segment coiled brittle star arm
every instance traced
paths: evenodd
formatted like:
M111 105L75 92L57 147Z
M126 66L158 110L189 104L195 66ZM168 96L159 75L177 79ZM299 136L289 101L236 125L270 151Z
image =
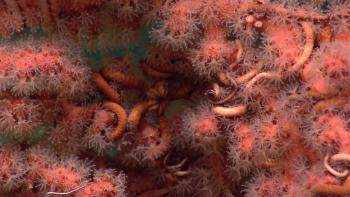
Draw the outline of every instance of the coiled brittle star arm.
M350 173L348 172L350 171L346 170L342 172L338 172L331 167L328 163L329 156L328 153L324 159L324 165L327 170L333 175L337 177L345 177Z
M336 154L331 157L331 160L338 161L346 161L350 162L350 154L340 153Z
M225 107L221 106L217 106L212 109L214 113L225 117L233 117L241 115L246 113L247 109L248 108L244 105L237 105L239 106Z
M324 184L320 184L315 186L312 190L315 193L328 194L345 195L350 195L350 177L347 177L347 178L343 185Z
M146 73L150 76L157 78L169 78L171 75L171 73L162 72L157 70L150 66L145 63L141 63L141 65L145 73Z
M157 101L153 100L148 100L140 102L133 107L130 112L128 117L128 121L129 129L132 131L136 131L138 128L139 123L142 116L145 111L149 108L157 104Z
M336 176L338 175L342 175L337 177L343 177L347 176L347 177L343 185L326 184L326 183L317 185L311 190L315 193L327 194L344 195L350 195L350 177L349 175L348 177L349 172L350 171L346 170L342 173L337 172L330 167L327 162L329 155L327 154L324 161L326 167L332 174ZM341 153L331 156L331 160L338 161L350 161L350 155L348 154Z
M141 90L146 89L148 84L144 81L137 78L133 75L131 74L127 74L120 71L105 67L101 71L102 75L106 78L110 80L115 81L122 85L132 88L136 88Z
M52 195L68 195L73 193L87 186L89 184L85 184L83 185L78 187L70 191L66 192L47 192L44 197L48 197Z
M93 76L93 80L95 81L96 85L100 91L104 93L111 101L118 103L120 103L121 99L121 98L120 94L113 89L102 76L102 75L98 73L94 73Z
M264 78L274 79L279 80L280 78L280 74L272 72L262 72L258 74L249 81L246 85L246 89L251 90L254 84L261 79Z
M126 127L127 121L127 115L123 107L116 103L110 102L104 102L103 106L108 109L116 113L118 120L118 124L116 128L114 130L110 137L111 140L118 140L124 132Z
M293 66L292 65L291 71L295 71L300 69L309 58L311 55L314 45L314 36L313 29L311 23L307 22L302 22L301 24L303 28L305 35L305 42L304 49L302 54Z
M331 98L323 100L322 100L315 104L313 108L316 112L319 112L326 109L333 107L338 107L346 104L347 102L347 98L342 96L338 96L336 97Z

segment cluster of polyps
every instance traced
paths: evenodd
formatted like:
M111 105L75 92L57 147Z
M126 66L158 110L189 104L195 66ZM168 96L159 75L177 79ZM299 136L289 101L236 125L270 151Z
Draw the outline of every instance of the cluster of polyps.
M212 8L212 1L205 0L193 2L182 0L164 3L164 12L159 16L160 25L152 30L152 35L158 46L184 54L181 60L192 65L194 73L207 76L213 98L209 98L210 103L204 108L185 111L177 138L184 136L186 140L176 140L175 146L182 147L184 142L194 153L198 155L198 144L212 148L199 149L202 155L206 155L210 152L218 152L231 160L229 168L234 175L249 176L257 169L263 169L272 176L264 176L263 184L257 179L247 186L247 195L258 196L309 195L313 192L322 193L344 194L347 183L338 190L335 181L328 181L327 174L347 176L347 171L341 171L347 167L335 162L341 160L339 155L331 156L331 167L323 161L327 154L343 153L347 146L348 126L341 120L348 117L348 86L350 61L346 54L349 43L349 16L344 9L349 8L349 1L338 1L342 6L329 5L329 9L322 13L319 8L324 2L304 2L300 4L290 1L272 3L264 1L216 1L217 5ZM308 174L302 181L294 175L296 169L286 169L289 164ZM213 138L213 136L226 136L230 139L228 148L221 138ZM323 177L324 181L310 184L311 177ZM221 152L220 147L227 147L228 153ZM254 184L258 184L257 188L266 188L256 192ZM306 161L305 165L300 165L300 159ZM178 23L173 23L175 18L180 18ZM332 122L339 119L337 126ZM333 189L325 190L329 186ZM273 185L279 185L278 189ZM346 156L341 158L347 160Z
M99 195L102 191L106 195L112 195L120 197L125 196L125 179L124 174L120 173L118 174L114 171L110 169L102 170L98 170L93 173L92 168L86 162L73 157L63 157L59 158L55 156L55 154L42 147L34 147L24 152L15 147L7 146L0 149L2 167L0 171L2 176L1 181L2 184L1 189L2 192L12 192L17 190L22 187L27 187L28 192L32 189L38 190L45 193L52 194L68 193L70 191L80 187L80 191L76 192L76 196L85 196L83 195L94 196ZM21 194L35 195L25 191ZM88 180L91 175L95 178Z
M2 45L1 49L0 64L1 68L0 81L1 91L6 91L16 96L23 97L37 96L56 97L67 99L78 99L79 97L83 99L88 94L89 86L89 70L82 66L83 62L82 60L70 54L70 49L61 44L53 42L37 41L25 41L21 42L18 42L14 48L10 43Z

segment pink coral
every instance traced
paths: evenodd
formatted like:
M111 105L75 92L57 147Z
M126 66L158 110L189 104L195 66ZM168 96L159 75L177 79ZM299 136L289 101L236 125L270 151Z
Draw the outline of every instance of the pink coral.
M39 184L41 190L47 191L66 192L74 189L80 186L86 182L90 171L90 167L85 163L73 157L66 157L68 158L63 158L59 161L50 165L50 167L41 169L39 174L40 186Z
M266 46L264 50L266 50L265 58L269 58L271 57L276 59L274 60L278 67L285 68L294 64L300 55L302 50L303 40L303 36L301 28L295 25L279 24L263 24L267 26L265 33L267 40Z
M124 174L122 173L117 174L116 172L110 169L106 169L108 170L99 170L95 172L94 176L93 181L88 184L89 185L85 187L81 190L76 193L75 196L79 197L92 196L107 196L124 197L126 196L125 191L125 184L126 178Z
M194 15L198 10L199 4L195 1L185 0L187 1L180 1L172 5L169 5L169 8L165 9L163 12L167 20L163 21L163 24L160 24L160 27L152 31L152 36L154 40L162 46L176 50L182 50L188 47L192 44L194 40L197 36L198 26L197 28L198 22L194 17Z
M0 190L5 191L10 191L14 189L19 188L24 181L23 177L27 170L24 160L25 159L23 154L18 148L9 146L4 146L0 148L0 166L1 164L0 173L0 184L1 182Z
M77 98L86 96L89 92L85 91L89 88L89 84L88 77L90 73L86 68L81 67L82 61L79 59L74 58L68 54L67 48L61 46L57 43L41 43L39 42L35 43L28 42L20 42L14 49L9 46L2 49L3 52L0 57L0 66L4 68L2 75L2 90L11 91L14 95L21 96L37 96L41 95L68 98ZM64 88L57 88L59 87L66 87Z
M323 44L312 59L310 63L306 65L303 71L303 76L305 80L313 91L317 92L323 95L333 95L338 93L342 90L342 94L347 94L349 90L349 86L347 84L350 78L349 67L350 69L350 59L346 52L350 49L346 43L336 42L330 42L332 43Z
M234 42L229 41L225 38L225 34L223 29L215 27L208 27L207 31L205 32L205 36L199 44L198 49L193 50L191 57L192 64L195 70L202 75L206 76L210 76L214 75L218 72L223 70L236 61L236 48Z

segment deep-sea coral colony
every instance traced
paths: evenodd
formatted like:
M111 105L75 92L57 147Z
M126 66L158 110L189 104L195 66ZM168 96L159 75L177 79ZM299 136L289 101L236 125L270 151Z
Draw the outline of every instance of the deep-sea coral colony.
M149 197L172 196L211 196L215 197L236 196L281 196L350 195L350 132L349 128L350 58L350 0L154 0L2 0L0 4L0 142L0 196L49 196L53 195L122 197L127 196ZM138 64L129 54L119 58L110 58L109 51L120 47L139 46L139 39L145 30L150 37L144 57ZM90 69L82 53L82 48L103 54L103 63L100 70ZM27 36L28 31L45 35L40 38Z

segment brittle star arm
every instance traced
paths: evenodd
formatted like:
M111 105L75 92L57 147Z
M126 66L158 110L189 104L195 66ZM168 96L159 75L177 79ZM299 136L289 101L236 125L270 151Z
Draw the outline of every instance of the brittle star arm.
M333 175L337 177L345 177L350 173L348 172L350 171L346 170L342 172L339 172L332 168L328 163L329 156L328 153L324 159L324 165L327 170Z
M68 195L73 193L87 186L89 184L86 184L82 185L70 191L66 192L47 192L44 197L48 197L52 195Z

